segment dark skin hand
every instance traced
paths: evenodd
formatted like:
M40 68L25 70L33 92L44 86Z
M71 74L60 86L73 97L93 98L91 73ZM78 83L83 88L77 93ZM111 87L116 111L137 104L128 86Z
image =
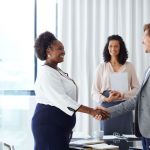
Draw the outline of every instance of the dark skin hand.
M98 120L103 119L108 119L110 115L110 113L106 110L101 107L101 109L99 106L98 110L96 107L95 112L97 113L93 115L94 118ZM96 118L96 116L97 116L97 117Z
M96 109L97 110L103 110L103 111L108 113L109 115L104 115L98 116L100 115L95 115L95 117L94 118L98 120L105 120L109 118L110 116L110 112L109 109L101 106L97 106Z
M105 119L109 118L110 114L109 112L102 107L95 108L97 109L92 108L82 105L81 105L77 111L80 112L86 113L92 116L96 119L100 120L101 118Z

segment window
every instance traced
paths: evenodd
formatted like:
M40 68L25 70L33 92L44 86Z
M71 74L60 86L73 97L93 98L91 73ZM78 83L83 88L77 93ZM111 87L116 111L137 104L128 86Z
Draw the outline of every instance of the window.
M0 1L0 19L1 17L0 26L0 85L0 130L1 140L6 142L10 142L14 144L18 144L18 150L22 140L27 136L27 129L29 105L29 96L23 96L29 94L25 91L29 91L33 89L34 79L34 50L33 46L34 40L34 0L27 0L23 1L17 0L6 0L4 1Z
M56 0L27 0L23 1L19 0L7 0L3 1L0 1L0 42L0 104L0 130L1 140L7 141L15 145L15 150L33 150L33 138L31 132L31 117L32 117L35 105L34 96L29 95L34 95L33 88L34 82L36 75L36 70L37 66L44 62L39 61L35 61L34 50L34 41L35 35L39 36L38 35L43 32L48 30L56 34Z
M0 26L0 79L0 90L31 90L33 89L34 77L34 50L33 46L34 40L34 1L32 0L24 0L26 1L15 0L11 1L11 0L0 1L0 19L1 17Z

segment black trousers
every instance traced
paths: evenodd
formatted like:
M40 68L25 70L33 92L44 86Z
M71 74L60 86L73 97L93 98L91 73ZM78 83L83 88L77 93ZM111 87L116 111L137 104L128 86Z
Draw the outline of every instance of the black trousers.
M150 138L146 138L142 137L142 140L143 150L150 150Z
M103 121L99 122L101 123L101 130L104 130L104 135L111 135L115 132L119 133L120 134L133 134L133 115L131 110L130 112L128 112L124 114L114 118L112 118L108 120ZM106 102L102 102L102 104L101 105L108 108L109 107L120 104L120 103L124 101L120 101L116 102L116 101L114 102L109 102L111 103Z
M53 106L41 104L37 104L34 115L32 119L32 130L34 138L35 145L34 150L68 150L69 148L69 144L72 133L72 130L75 125L76 121L75 113L73 116L70 116L65 113L59 109Z

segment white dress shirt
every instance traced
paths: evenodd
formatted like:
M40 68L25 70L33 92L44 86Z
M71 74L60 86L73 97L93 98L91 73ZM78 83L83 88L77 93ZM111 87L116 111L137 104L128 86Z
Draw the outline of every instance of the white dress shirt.
M42 66L39 74L36 81L35 86L35 90L37 104L38 103L54 106L58 108L67 114L71 116L73 115L74 111L76 111L80 106L81 105L77 103L77 87L71 79L63 72L59 70L57 70L46 65L45 65L43 66Z

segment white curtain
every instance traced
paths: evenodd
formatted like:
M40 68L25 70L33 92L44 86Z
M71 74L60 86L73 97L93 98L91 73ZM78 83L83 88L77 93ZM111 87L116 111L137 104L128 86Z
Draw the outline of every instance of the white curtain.
M93 106L98 105L91 99L91 87L94 74L97 65L101 62L103 62L102 52L108 36L114 34L118 34L122 36L126 44L129 54L129 61L133 62L136 68L137 74L141 82L143 73L149 62L149 58L144 53L142 47L142 43L143 25L146 23L150 23L150 17L149 13L150 7L150 0L85 0L58 0L58 30L57 34L59 39L64 43L66 53L65 60L61 67L64 71L68 72L71 77L75 80L78 85L79 89L79 103L89 106ZM99 129L99 122L85 114L77 113L77 123L74 131L80 131L90 133L95 130Z

